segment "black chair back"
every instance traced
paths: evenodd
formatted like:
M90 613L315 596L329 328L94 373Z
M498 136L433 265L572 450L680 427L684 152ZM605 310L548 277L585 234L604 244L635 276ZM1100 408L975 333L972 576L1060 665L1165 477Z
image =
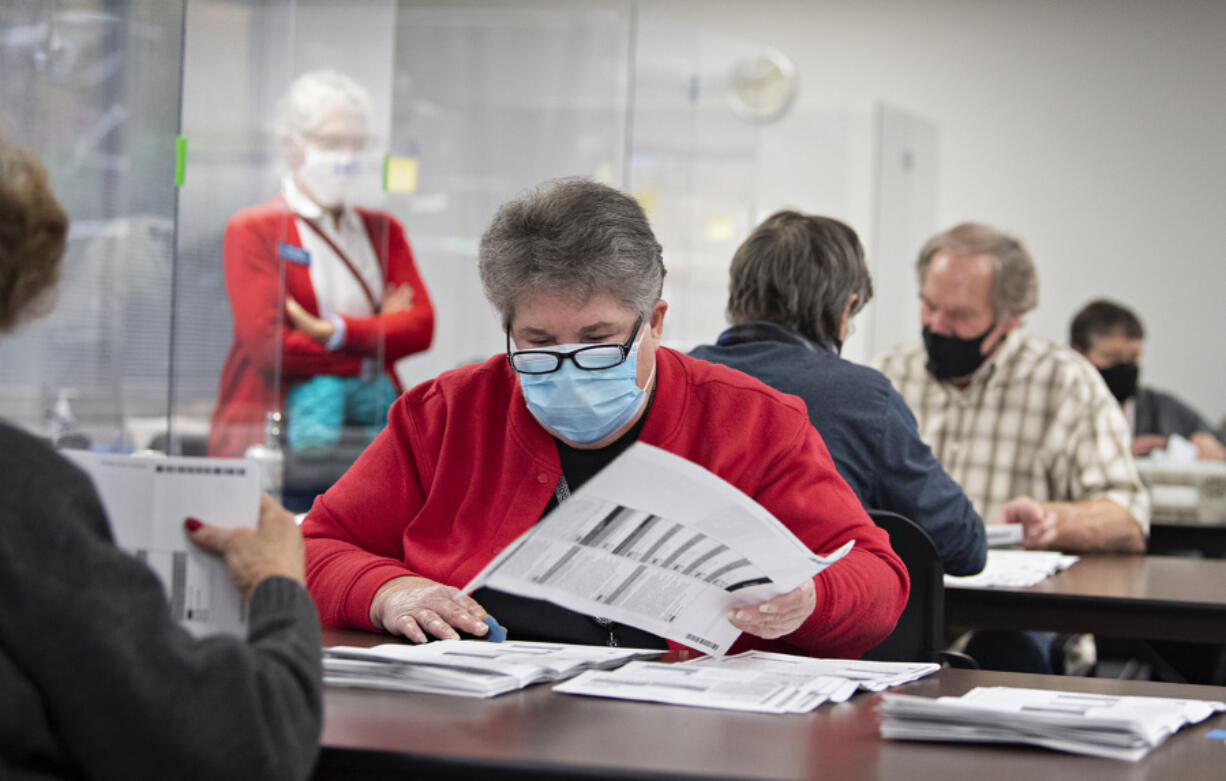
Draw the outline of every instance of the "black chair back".
M942 662L942 649L944 645L944 619L943 568L941 560L929 535L912 521L899 514L882 510L868 510L869 515L875 523L889 534L891 546L906 567L911 583L909 598L893 632L878 645L866 653L861 658L884 661Z

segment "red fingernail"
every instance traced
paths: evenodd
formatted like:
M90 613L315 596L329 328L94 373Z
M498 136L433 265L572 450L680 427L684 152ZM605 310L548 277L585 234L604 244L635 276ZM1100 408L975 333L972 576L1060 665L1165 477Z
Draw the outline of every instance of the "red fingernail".
M193 532L200 528L203 525L201 521L195 518L190 517L184 520L184 525L189 532Z

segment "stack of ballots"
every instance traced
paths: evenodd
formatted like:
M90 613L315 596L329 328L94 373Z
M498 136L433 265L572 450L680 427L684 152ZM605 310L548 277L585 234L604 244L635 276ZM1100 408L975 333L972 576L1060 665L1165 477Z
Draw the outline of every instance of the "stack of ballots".
M927 663L898 663L814 658L750 650L733 656L708 656L686 663L670 664L647 662L633 662L613 672L588 672L555 687L554 691L571 694L656 702L679 705L773 713L803 713L811 711L826 702L844 702L858 690L876 691L918 679L939 669L939 665Z
M968 576L944 576L944 586L955 588L1026 588L1037 584L1048 577L1069 567L1078 560L1077 556L1048 551L990 549L985 566L979 574Z
M519 641L493 643L482 640L445 640L421 645L385 644L367 648L340 646L325 649L323 663L325 684L476 697L491 697L538 683L559 681L586 670L612 668L631 660L658 656L660 652L656 650Z
M979 687L960 697L929 698L898 694L882 694L882 736L890 739L1029 744L1073 753L1136 761L1185 725L1197 723L1226 708L1224 702L1137 696L1116 696L1086 693L1005 687Z

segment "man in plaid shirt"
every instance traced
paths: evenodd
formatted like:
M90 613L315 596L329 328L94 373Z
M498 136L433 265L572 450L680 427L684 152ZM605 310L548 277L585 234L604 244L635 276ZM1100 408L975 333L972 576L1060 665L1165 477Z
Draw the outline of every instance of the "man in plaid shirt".
M962 224L934 237L922 248L917 264L921 287L923 346L898 349L875 362L911 407L918 421L920 434L988 523L1022 523L1025 547L1043 549L1145 551L1150 501L1131 458L1129 425L1097 370L1072 350L1018 331L1021 317L1037 304L1037 280L1033 262L1020 242L987 225Z

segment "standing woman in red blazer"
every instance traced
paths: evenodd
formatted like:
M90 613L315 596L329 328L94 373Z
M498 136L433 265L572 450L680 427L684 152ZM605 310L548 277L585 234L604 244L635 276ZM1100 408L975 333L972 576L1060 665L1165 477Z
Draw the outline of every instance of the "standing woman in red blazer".
M392 367L398 359L429 348L433 334L434 310L415 265L402 225L388 213L353 207L351 192L364 171L358 160L366 145L370 102L365 90L353 80L335 71L321 70L300 75L277 106L276 135L287 166L280 193L269 202L241 210L227 223L222 254L235 335L222 372L209 440L210 456L241 456L250 445L264 443L266 413L285 411L291 449L326 448L337 443L343 427L357 425L373 433L383 426L388 407L401 390Z

